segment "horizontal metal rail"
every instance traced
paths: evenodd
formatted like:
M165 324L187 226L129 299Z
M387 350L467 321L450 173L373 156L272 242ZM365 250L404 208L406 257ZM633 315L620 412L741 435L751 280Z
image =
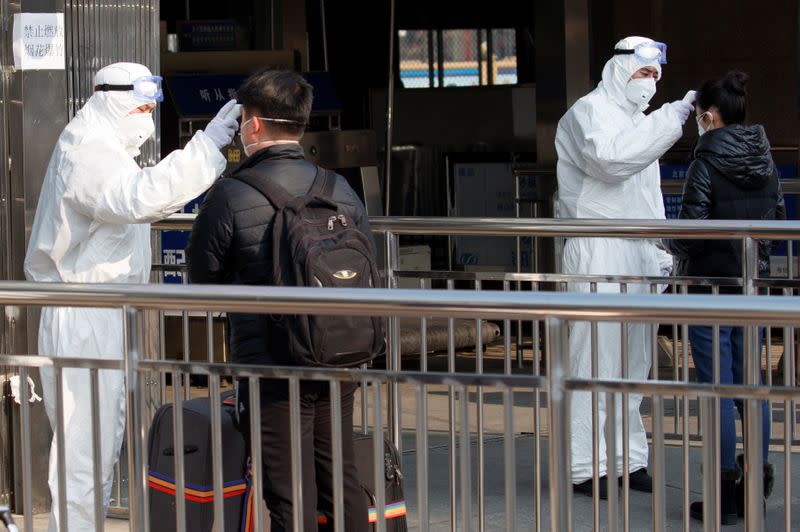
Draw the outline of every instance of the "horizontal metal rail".
M433 271L415 270L394 270L393 274L398 278L437 280L476 281L499 281L549 283L578 282L649 284L674 284L692 286L721 286L742 287L742 278L707 278L672 276L668 277L638 276L590 275L547 273L483 272L448 271L438 270ZM187 265L153 264L152 271L159 272L188 271ZM756 279L755 282L765 284L771 283L772 279ZM800 281L793 280L794 286L800 287ZM785 287L785 283L781 283L781 287ZM782 282L787 279L777 279Z
M547 379L543 376L481 373L443 372L393 371L373 369L348 369L230 364L199 362L141 360L137 362L137 372L149 371L201 375L278 379L298 378L303 380L324 381L336 380L341 382L386 384L392 382L411 384L498 387L528 389L545 389ZM649 380L644 382L627 379L584 379L565 377L564 382L565 388L572 391L590 391L669 396L710 397L725 397L741 399L778 400L800 399L800 387L782 386L720 385L691 382ZM53 358L30 355L10 355L0 354L0 362L7 366L35 368L48 367L90 369L123 369L123 361L91 358Z
M574 391L595 391L600 392L670 396L707 397L721 397L739 399L774 400L787 400L800 398L800 388L789 386L726 385L679 381L658 381L652 380L644 382L627 379L589 379L565 378L565 388Z
M684 189L685 181L684 179L668 179L661 181L661 191L665 194L682 194ZM781 186L783 194L796 194L800 193L800 180L793 178L788 179L781 179Z
M654 284L700 286L721 286L742 287L742 278L709 278L669 276L671 277L653 276L609 275L592 275L549 273L488 272L436 271L410 270L394 270L394 275L399 278L437 280L476 281L500 281L546 283L579 283ZM765 282L771 281L765 278Z
M375 232L391 232L397 234L409 234L515 236L593 237L642 238L678 238L731 239L748 237L760 239L786 239L800 236L800 222L788 221L690 220L637 220L585 219L544 219L452 218L385 217L370 219Z
M526 236L578 237L655 238L718 239L730 239L745 238L786 240L800 237L800 221L722 220L673 220L549 219L544 218L530 219L436 217L429 218L414 217L373 217L369 220L375 233L426 235ZM177 214L154 224L153 228L159 230L191 230L195 214Z
M398 278L433 280L519 282L546 283L601 283L634 284L710 287L743 287L742 278L729 277L696 277L674 276L667 277L639 276L590 275L545 273L485 272L473 272L438 270L434 271L414 270L396 270L392 273ZM800 279L774 278L757 278L752 281L757 288L788 289L800 289ZM187 265L152 264L152 272L184 272L188 270Z
M595 294L590 298L578 293L481 291L463 290L440 291L393 289L350 289L191 285L100 285L16 282L0 282L0 304L11 305L64 306L107 308L135 307L141 309L202 311L220 311L273 314L325 314L341 312L365 316L379 315L388 316L470 318L542 319L550 317L578 320L697 323L795 325L800 314L800 299L775 296L748 297L744 296Z

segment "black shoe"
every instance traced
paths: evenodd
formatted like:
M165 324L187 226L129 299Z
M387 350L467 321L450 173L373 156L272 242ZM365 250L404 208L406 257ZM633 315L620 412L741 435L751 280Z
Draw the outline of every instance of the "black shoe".
M652 484L652 477L647 473L647 469L643 468L629 474L629 486L631 490L633 490L648 493L652 493L653 489ZM619 479L619 484L622 485L622 476Z
M738 517L745 518L745 479L743 476L741 481L735 484L735 498L737 506L737 513ZM762 510L764 515L766 516L766 501L765 497L762 501Z
M727 526L736 524L738 520L737 502L737 498L735 493L737 488L736 480L738 476L736 472L722 472L721 485L721 502L721 525ZM702 522L703 520L703 503L698 501L690 504L690 513L691 517Z
M774 488L775 472L774 465L766 462L763 466L763 479L764 495L765 499L770 497L772 493Z
M699 501L691 503L690 508L690 514L692 518L702 522L703 520L703 503ZM737 524L738 519L736 511L732 513L723 511L721 515L721 525L728 526Z
M763 463L763 480L764 498L767 499L771 496L774 488L775 472L774 465L769 463ZM745 471L744 462L744 455L740 453L737 457L737 465L739 473L739 477L736 481L740 483L743 481Z
M581 483L573 484L573 491L593 498L593 479L589 479ZM607 476L604 475L599 478L599 498L603 500L608 499L608 487Z

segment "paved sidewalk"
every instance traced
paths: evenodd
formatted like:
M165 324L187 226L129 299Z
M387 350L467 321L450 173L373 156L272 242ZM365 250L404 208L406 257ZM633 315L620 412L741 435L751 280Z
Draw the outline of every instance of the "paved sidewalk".
M107 532L128 532L129 528L129 523L127 520L113 519L106 519L104 526L104 530ZM46 532L48 528L49 517L49 513L45 514L35 514L33 521L33 532ZM15 515L14 519L21 532L25 532L23 516L19 515Z
M429 491L430 531L437 532L450 531L449 480L447 434L431 433L429 437ZM501 435L488 435L485 439L485 522L487 531L502 531L505 525L504 496L504 448ZM534 481L533 447L535 439L533 435L522 435L515 439L517 481L516 530L534 530L535 516L533 503ZM667 474L666 485L667 530L682 530L682 448L669 445L666 449ZM403 469L406 497L410 511L409 522L410 530L420 530L417 515L417 488L415 438L414 433L406 432L403 438ZM776 466L776 482L774 494L767 504L767 530L783 530L783 453L772 453L771 460ZM652 530L651 496L631 491L630 506L631 531ZM549 496L547 437L541 438L541 481L542 499L541 530L549 530L550 507ZM584 496L573 496L574 532L592 531L592 500ZM700 448L691 448L690 453L690 500L701 500ZM470 451L473 466L471 471L473 520L470 528L475 530L477 521L476 481L477 467L477 442L473 439ZM792 530L800 530L800 495L793 495L791 503L793 512ZM128 521L107 518L104 529L109 532L128 531ZM37 514L34 519L34 532L47 531L48 514ZM793 460L791 465L793 482L797 483L800 478L800 460ZM607 515L607 502L601 501L601 523L606 531ZM736 526L724 528L731 532L745 531L742 521ZM701 523L691 520L691 531L702 531ZM15 516L16 524L24 531L22 516ZM460 492L457 516L460 521ZM465 530L459 521L458 530Z
M430 531L450 531L448 487L449 479L447 434L431 434L429 456L429 489ZM501 436L488 436L485 440L485 530L490 531L505 530L504 496L504 448ZM516 530L534 530L535 517L533 502L534 470L533 457L534 435L522 435L515 439L517 481ZM667 530L682 530L682 447L666 446L667 477L666 482L666 506ZM406 498L409 504L411 530L419 530L416 512L417 498L416 457L413 434L404 434L403 466ZM767 504L766 530L783 530L784 487L783 476L783 453L773 453L770 459L775 465L777 475L774 492ZM630 515L631 531L652 530L652 508L650 495L632 491L630 499ZM550 510L547 437L541 439L542 509L541 530L549 530ZM582 495L575 495L572 502L575 532L592 531L592 499ZM701 448L690 448L690 501L702 500ZM472 511L473 517L471 528L475 530L477 521L476 494L476 455L477 443L474 439L470 451L473 466L471 476L473 491ZM792 530L800 530L800 499L795 488L792 499ZM795 483L800 479L800 460L792 460L792 478ZM607 502L601 501L601 521L604 531L607 527ZM744 531L744 525L741 519L737 526L725 527L726 532ZM691 530L702 531L702 524L698 521L691 520ZM457 515L460 521L460 503ZM458 530L464 530L459 522Z
M428 407L426 422L429 432L428 462L430 531L450 530L448 427L449 416L447 386L429 386L428 391ZM501 432L504 427L504 412L501 394L496 390L487 390L484 395L485 465L485 522L487 531L504 530L505 520L504 491L504 446ZM533 530L537 517L534 513L534 443L533 394L528 391L518 391L514 396L515 464L517 475L516 530ZM410 511L409 522L411 530L418 530L417 509L417 484L415 443L416 399L414 385L402 385L400 393L403 428L403 471L406 497ZM682 447L667 445L666 450L666 502L668 530L682 530ZM540 413L541 473L541 530L549 530L548 432L546 403L543 399ZM783 530L783 484L783 453L772 453L771 458L777 473L774 493L767 505L767 530ZM630 522L632 531L652 530L651 496L632 491L630 502ZM575 496L573 500L574 531L591 531L592 517L592 500L584 496ZM690 501L702 499L701 454L699 446L690 449ZM800 530L800 458L794 455L791 465L791 477L794 483L791 505L793 511L792 530ZM476 529L477 517L477 443L473 436L470 454L472 463L471 480L473 488L472 509L474 518L470 528ZM113 532L128 530L128 521L108 518L104 529ZM470 425L474 436L476 429L475 393L470 393ZM35 515L34 531L46 531L48 514ZM773 429L783 421L783 412L778 407L773 414ZM646 400L642 409L646 424L650 424L649 405ZM601 501L601 524L607 521L607 504ZM671 401L666 401L667 421L671 420ZM741 523L733 527L725 527L725 531L745 530ZM691 530L702 530L701 523L691 522ZM356 406L356 425L360 425L360 409ZM22 516L16 516L17 525L23 526ZM356 403L360 404L360 394L356 393ZM460 508L456 507L457 516L460 521Z

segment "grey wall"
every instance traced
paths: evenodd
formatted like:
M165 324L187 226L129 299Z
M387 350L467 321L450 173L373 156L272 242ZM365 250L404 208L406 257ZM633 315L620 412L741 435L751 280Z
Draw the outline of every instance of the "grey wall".
M508 87L497 87L398 90L395 94L394 127L394 144L423 144L437 147L447 151L468 151L480 146L488 151L504 151L535 152L535 91L532 86ZM377 131L385 131L386 90L373 90L371 101L373 128Z
M396 91L395 96L393 145L396 151L401 146L418 146L413 155L407 151L393 154L392 201L391 215L443 216L447 214L446 154L457 152L482 152L525 153L529 160L536 149L535 90L533 86L495 87L432 89L409 89ZM385 131L386 117L385 112L386 90L376 90L371 93L371 114L375 132ZM385 135L379 134L380 151L384 149Z
M63 12L65 3L54 0L22 0L10 3L2 15L2 26L9 29L3 33L3 62L2 87L4 127L0 134L0 142L4 147L0 185L2 196L2 246L3 252L2 279L23 279L22 265L26 246L26 240L50 152L67 121L67 79L65 71L14 71L11 47L13 14L23 12ZM37 402L31 409L32 448L26 450L32 459L32 472L35 479L32 502L34 510L45 510L49 501L46 486L47 460L39 458L48 456L50 432L42 404ZM7 396L9 407L4 413L10 416L2 422L8 439L4 444L10 456L4 456L8 484L2 487L15 508L21 508L20 471L21 458L19 432L12 430L12 419L16 420L19 410ZM35 337L29 341L28 323L35 323L38 310L34 310L31 319L25 310L4 307L2 329L4 352L19 354L35 353ZM31 371L31 376L41 390L37 371ZM4 377L17 372L9 367Z

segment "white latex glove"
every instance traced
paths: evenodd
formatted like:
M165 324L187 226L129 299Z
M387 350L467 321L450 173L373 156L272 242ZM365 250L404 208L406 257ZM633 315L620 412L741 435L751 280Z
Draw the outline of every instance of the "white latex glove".
M692 111L694 111L694 104L687 101L687 98L689 98L689 94L683 98L685 99L675 101L667 104L670 106L677 115L682 124L685 123ZM695 91L690 91L691 93Z
M664 277L670 276L673 270L673 256L664 250L660 248L657 249L658 255L658 263L660 270L660 275Z
M239 126L238 119L241 114L241 106L234 100L229 100L219 111L204 130L205 134L211 139L219 150L231 143L236 132Z
M671 277L673 270L673 256L657 245L657 260L660 271L660 277ZM658 284L658 293L662 293L670 286L666 284Z
M689 104L694 105L696 100L696 94L697 94L695 90L689 90L686 94L682 100L683 101Z
M11 394L17 404L21 404L20 391L20 376L16 375L11 377L10 379ZM34 382L31 377L27 378L29 389L29 396L28 401L32 403L43 400L36 394Z

